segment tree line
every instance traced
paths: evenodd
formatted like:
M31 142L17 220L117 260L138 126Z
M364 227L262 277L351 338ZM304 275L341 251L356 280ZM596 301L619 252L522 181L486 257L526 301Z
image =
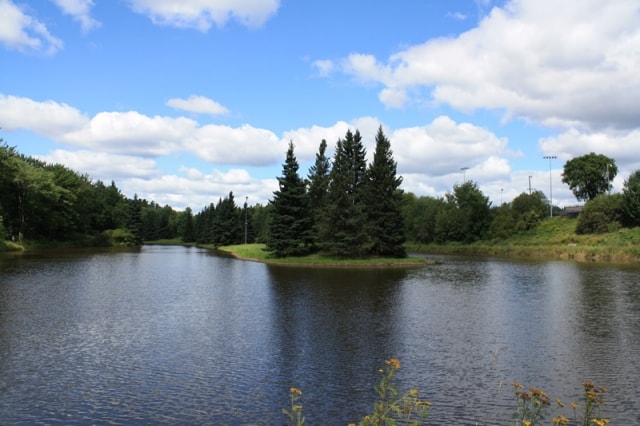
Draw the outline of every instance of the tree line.
M168 206L162 206L135 196L131 199L124 196L114 182L107 184L99 180L95 181L60 164L50 164L18 152L0 139L0 240L42 240L64 242L91 246L140 244L145 240L153 240L163 238L173 238L184 233L185 224L183 215Z
M89 246L130 245L161 239L175 239L202 244L221 245L260 242L275 256L287 256L322 251L341 256L405 256L404 241L423 244L455 242L468 243L480 240L498 240L532 229L549 214L549 202L542 191L524 192L509 202L495 207L472 180L455 186L443 197L417 196L400 188L402 178L398 176L389 141L380 128L376 136L376 147L371 164L366 164L366 154L360 133L348 131L337 143L333 158L326 157L327 142L323 140L305 179L300 176L293 143L289 144L281 176L277 178L279 187L267 205L237 205L232 192L194 214L190 207L181 212L138 197L126 198L113 181L108 185L59 164L50 164L21 154L0 139L0 240L38 240L57 241ZM585 203L576 225L576 233L598 233L640 225L640 170L633 172L625 182L621 193L611 194L612 182L617 173L616 161L603 155L591 153L566 162L563 172L563 182L569 186L578 200ZM560 209L551 206L557 215Z

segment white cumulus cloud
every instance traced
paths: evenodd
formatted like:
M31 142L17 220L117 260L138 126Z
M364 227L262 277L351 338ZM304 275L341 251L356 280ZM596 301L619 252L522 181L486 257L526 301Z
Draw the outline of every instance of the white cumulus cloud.
M91 10L94 5L93 0L53 0L58 7L66 14L71 15L75 20L79 22L83 31L88 31L101 25L100 22L95 19L91 16Z
M128 0L134 11L146 15L156 24L172 26L180 28L193 28L206 32L214 24L219 27L224 26L228 20L233 19L246 26L253 28L262 26L267 20L277 12L281 0Z
M59 138L66 133L82 127L89 122L89 118L73 107L66 104L53 101L37 101L27 98L0 94L0 127L7 130L22 129L27 129L44 136Z
M188 99L174 98L168 100L167 105L177 109L183 110L200 114L208 114L213 116L226 114L229 112L227 108L215 101L203 96L191 95Z
M71 151L57 149L46 155L40 156L38 158L48 163L59 164L63 164L71 169L87 175L96 180L101 180L108 184L113 180L117 181L135 177L140 178L159 177L161 173L154 160L134 156L111 154L106 152L85 150Z
M604 2L596 0L567 0L559 3L553 0L511 0L503 8L493 7L475 28L455 37L433 39L395 53L386 60L361 53L348 56L344 71L360 80L377 82L383 86L379 99L390 107L399 107L411 99L412 94L421 93L420 88L429 88L432 100L466 111L481 108L501 110L508 117L518 117L552 126L592 128L632 128L640 125L640 72L640 6L636 0L617 0Z
M253 127L246 124L237 128L221 125L206 125L199 128L193 133L192 137L184 141L183 147L205 161L217 164L244 164L254 166L263 166L273 164L279 160L285 146L274 133L268 130Z
M102 112L97 114L87 123L77 130L65 134L61 139L70 144L81 147L90 148L98 147L107 152L130 155L153 156L166 155L179 149L182 138L189 135L195 130L197 123L190 119L182 117L176 118L157 116L150 117L135 111L126 112Z
M54 54L63 48L63 42L51 34L46 26L35 18L27 14L24 9L18 6L10 0L0 0L0 43L9 48L21 51L31 51L42 52L46 54Z
M507 149L507 140L497 136L488 130L469 123L457 123L447 116L439 116L426 126L402 128L394 131L388 136L392 143L392 147L400 173L422 173L428 176L438 176L456 173L463 167L476 168L490 159L495 162L495 157L503 157L510 154Z

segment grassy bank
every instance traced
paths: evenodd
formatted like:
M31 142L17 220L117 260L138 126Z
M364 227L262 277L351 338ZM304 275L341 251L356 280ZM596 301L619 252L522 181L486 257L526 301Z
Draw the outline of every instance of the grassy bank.
M196 242L183 242L181 238L177 237L179 238L167 239L162 239L150 241L144 241L145 246L146 245L176 245L185 246L189 247L196 246Z
M609 233L602 234L576 235L575 230L577 220L563 217L557 217L544 220L534 229L528 232L517 235L505 240L481 241L471 244L420 245L412 244L407 246L409 251L429 253L450 254L482 255L587 261L601 261L617 263L625 263L640 262L640 228L624 229Z
M25 248L21 245L10 241L4 241L0 240L0 252L8 252L23 251L24 249Z
M319 254L313 254L299 257L277 258L272 257L264 250L265 244L244 244L219 247L214 250L241 259L255 261L269 264L291 266L341 267L414 267L423 266L434 262L425 259L416 257L398 258L366 257L354 259L347 259Z

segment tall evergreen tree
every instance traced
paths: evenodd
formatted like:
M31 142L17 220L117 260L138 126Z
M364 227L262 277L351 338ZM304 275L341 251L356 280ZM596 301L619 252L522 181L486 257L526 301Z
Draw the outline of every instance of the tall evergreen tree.
M635 170L624 183L623 192L623 207L627 223L632 226L636 226L640 225L640 170Z
M238 208L236 207L233 192L230 192L228 196L223 199L220 199L216 208L213 223L213 245L218 246L237 244L242 241L241 236L242 223L240 219L240 213Z
M327 142L323 139L320 144L318 153L316 155L315 162L309 169L307 184L308 184L309 208L313 221L313 234L316 241L319 239L321 217L325 208L326 200L330 179L331 160L326 155Z
M333 165L330 175L330 181L325 210L322 220L321 237L321 245L326 250L339 256L358 256L365 253L366 235L366 219L363 202L363 186L366 175L366 152L362 143L359 131L354 134L348 129L344 140L338 140L335 151Z
M142 208L143 202L135 193L133 200L129 200L128 210L128 225L127 227L134 237L134 245L143 245L143 233Z
M383 133L382 125L380 126L376 136L376 145L373 160L367 171L367 177L365 195L365 200L367 220L368 246L368 251L376 255L385 255L401 257L406 257L406 252L403 244L406 238L402 211L403 193L400 187L403 178L396 175L397 164L394 160L390 142Z
M180 235L184 243L185 242L196 242L196 232L193 214L191 207L186 207L185 211L180 216L182 222L180 228Z
M269 235L267 240L266 249L273 255L279 257L302 255L309 251L312 241L311 231L312 227L312 218L308 207L309 203L305 182L298 174L299 165L294 153L294 143L290 141L283 166L282 176L277 178L280 190L274 192L274 197L271 202Z

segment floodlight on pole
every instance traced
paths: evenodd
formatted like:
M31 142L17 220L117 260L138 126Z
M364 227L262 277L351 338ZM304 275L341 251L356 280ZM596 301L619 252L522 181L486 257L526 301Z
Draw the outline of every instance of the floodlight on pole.
M466 171L469 170L469 167L463 167L460 169L463 173L463 184L466 183Z
M549 161L549 166L550 186L550 191L549 195L550 195L549 205L550 213L550 217L553 217L553 212L552 191L552 173L551 164L552 160L557 158L558 157L554 155L550 155L548 156L544 156L543 159L548 159Z

